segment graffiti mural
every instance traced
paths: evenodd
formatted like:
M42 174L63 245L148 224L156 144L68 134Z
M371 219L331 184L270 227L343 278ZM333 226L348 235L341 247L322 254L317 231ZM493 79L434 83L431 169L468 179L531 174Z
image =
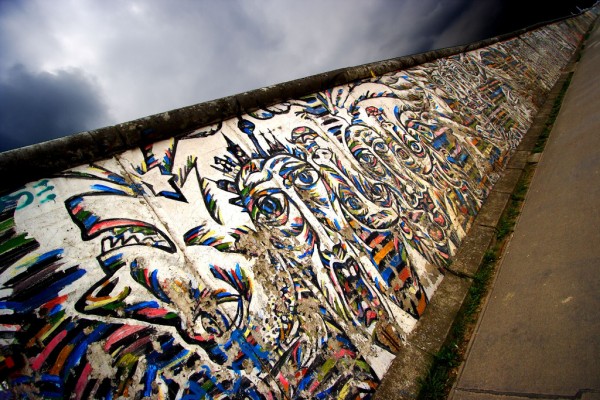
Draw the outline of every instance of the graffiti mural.
M343 85L193 130L186 135L150 144L98 163L77 167L28 185L0 199L0 362L1 390L19 397L131 398L366 398L374 393L383 375L425 310L452 259L499 174L531 123L539 105L539 94L547 92L581 39L583 27L572 21L563 21L502 43L408 69Z

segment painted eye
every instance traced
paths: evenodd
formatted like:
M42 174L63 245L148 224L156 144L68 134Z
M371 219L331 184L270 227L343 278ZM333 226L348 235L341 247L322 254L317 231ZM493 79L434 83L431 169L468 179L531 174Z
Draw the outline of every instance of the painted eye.
M376 161L374 156L369 152L362 151L359 157L359 161L362 163L372 165L374 165Z
M287 212L287 200L282 193L272 193L274 194L269 194L259 197L256 201L252 216L255 221L262 223L273 225L280 225L286 222L282 221L284 219Z
M213 334L219 336L223 333L222 329L219 325L217 320L214 316L207 312L201 312L200 317L201 315L201 324L205 331L209 334Z
M407 151L401 147L395 144L391 145L393 146L391 150L394 155L404 160L405 159L409 158L409 155Z
M275 214L276 216L280 214L282 209L282 205L279 199L274 196L265 196L256 201L260 212L266 215L270 215Z
M388 149L384 141L380 139L376 139L373 143L372 145L374 150L377 154L385 154L388 150Z
M319 176L317 171L313 169L306 168L298 172L294 177L294 182L293 180L295 186L301 189L309 189L313 187L319 179Z
M387 191L385 188L385 186L380 183L376 183L371 186L371 192L370 194L372 198L377 199L383 199L386 194L387 196Z
M423 154L423 149L421 145L416 141L411 141L410 144L410 148L413 153L418 156L422 156Z
M354 197L351 197L346 200L346 203L351 209L356 210L360 209L360 204L358 200Z

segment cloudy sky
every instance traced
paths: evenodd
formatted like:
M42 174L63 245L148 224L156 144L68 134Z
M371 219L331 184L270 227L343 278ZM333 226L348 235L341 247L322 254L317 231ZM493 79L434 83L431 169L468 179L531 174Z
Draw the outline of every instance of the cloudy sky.
M0 151L6 150L82 131L101 127L326 71L474 41L568 14L595 1L572 1L554 2L523 0L214 0L0 0Z

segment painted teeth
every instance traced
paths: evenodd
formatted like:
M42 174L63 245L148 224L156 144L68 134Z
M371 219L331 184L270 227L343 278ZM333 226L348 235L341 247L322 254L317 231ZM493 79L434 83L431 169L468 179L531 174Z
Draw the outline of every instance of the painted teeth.
M116 236L111 236L105 237L102 241L102 252L106 253L114 249L130 245L162 246L166 246L168 244L163 240L161 239L159 235L155 234L150 235L138 232L132 232L128 230Z

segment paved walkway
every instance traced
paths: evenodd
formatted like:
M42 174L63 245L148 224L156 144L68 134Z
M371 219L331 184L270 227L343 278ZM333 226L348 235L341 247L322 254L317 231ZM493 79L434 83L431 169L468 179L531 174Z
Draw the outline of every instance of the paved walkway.
M472 340L466 361L450 396L451 400L574 399L600 399L600 21L587 41L544 153L533 178L523 211L501 264L495 283Z

